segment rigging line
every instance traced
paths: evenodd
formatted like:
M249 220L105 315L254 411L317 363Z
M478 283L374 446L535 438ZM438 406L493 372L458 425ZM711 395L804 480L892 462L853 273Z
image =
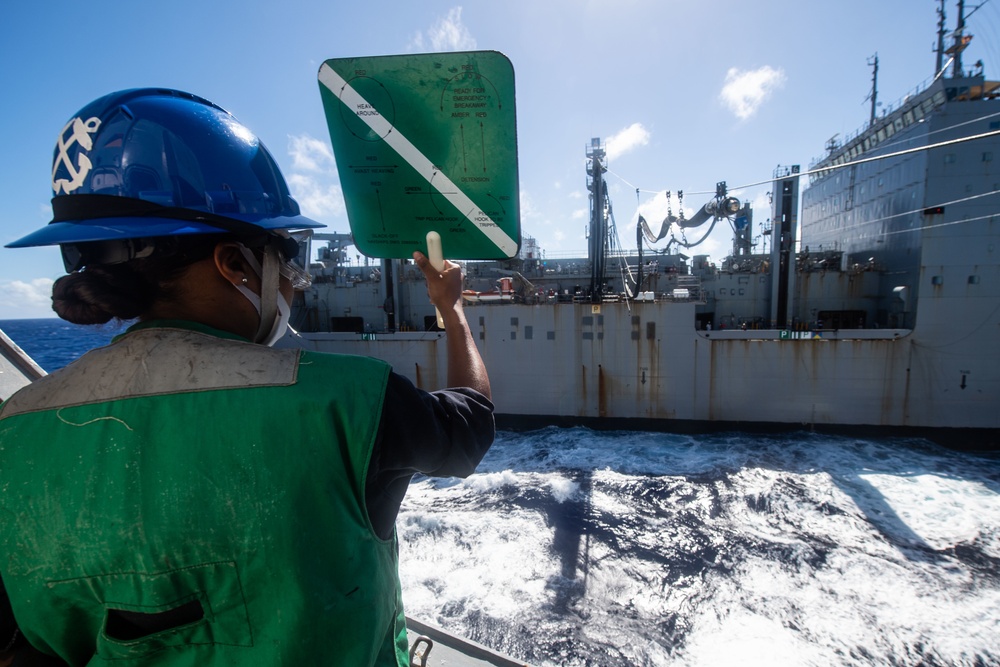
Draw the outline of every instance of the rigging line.
M938 206L945 207L1000 193L1000 188L989 192L970 196L942 203L911 210L874 219L861 221L854 224L837 227L838 231L845 231L868 225L885 221L894 218L921 213L928 208L933 208ZM878 235L888 235L902 232L898 231L881 233ZM929 226L913 229L928 229L933 227ZM904 232L914 230L901 230ZM860 205L854 208L861 208ZM952 223L943 223L946 224L954 224Z
M605 171L615 176L621 180L627 185L635 189L635 185L631 183L619 174L615 172L608 167L604 166Z
M616 172L610 169L606 168L606 172L614 176L630 187L635 189L637 193L639 192L643 192L651 194L658 194L665 190L656 190L640 189Z
M983 193L949 201L924 208L934 208L935 206L939 206L943 207L965 202L980 198L997 194L1000 194L1000 189L996 189L989 192ZM924 209L920 209L911 212L918 212Z
M994 130L989 132L958 138L924 146L915 147L887 154L854 160L837 165L831 165L800 172L798 176L806 176L824 172L830 172L850 166L854 166L874 161L891 158L924 150L930 150L955 144L987 138L1000 135L1000 130ZM783 176L736 186L731 186L728 190L737 190L766 185L781 180L785 180L789 176ZM683 190L686 195L692 195L715 194L716 190L696 191ZM651 190L635 188L640 191L653 194L659 194L665 190ZM981 121L1000 114L998 113L974 119L974 121ZM635 187L619 175L609 170L608 171L632 187ZM962 123L936 132L952 129L966 123Z
M921 231L977 221L993 218L997 216L997 214L988 214L980 216L959 220L934 224L906 230L899 230L881 233L880 236L885 236L916 231Z
M831 165L800 172L798 177L833 171L847 167L890 158L926 150L930 150L955 144L987 138L1000 135L1000 129L988 132L959 138L925 146L916 147L887 154L854 160L837 165ZM788 175L745 185L735 186L729 189L734 190L763 185L787 179Z
M624 253L624 248L621 244L613 211L613 209L609 211L609 216L611 220L611 231L614 233L612 245L617 248L623 253L619 257L619 271L622 272L627 273L629 279L633 285L636 281L631 272L631 268L625 260ZM612 240L610 233L609 234L609 240Z
M921 135L928 137L945 132L971 124L976 123L1000 116L1000 112L997 112L971 119L951 126L928 132L926 135ZM880 145L886 147L891 147L897 145L901 145L918 139L921 137L909 137L890 141Z

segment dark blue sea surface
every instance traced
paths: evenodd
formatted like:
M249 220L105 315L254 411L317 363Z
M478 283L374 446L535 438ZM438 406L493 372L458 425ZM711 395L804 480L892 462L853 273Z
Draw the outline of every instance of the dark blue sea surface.
M596 667L741 665L780 666L1000 666L1000 454L956 452L917 438L861 438L808 433L699 435L550 428L524 433L502 432L476 474L466 479L414 478L399 516L400 570L407 613L541 667ZM0 321L0 327L47 371L58 369L122 331L120 326L80 327L54 319Z
M106 345L128 326L115 323L85 326L76 325L57 318L37 319L0 320L0 329L9 337L41 367L47 372L52 372L69 364L90 349Z

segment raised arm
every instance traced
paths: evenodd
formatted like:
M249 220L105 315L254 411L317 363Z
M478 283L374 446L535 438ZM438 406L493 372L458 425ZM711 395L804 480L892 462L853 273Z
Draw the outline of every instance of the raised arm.
M486 369L475 343L464 314L461 297L463 282L461 266L446 260L443 272L436 271L425 255L419 252L413 252L413 259L425 276L431 302L439 311L445 324L448 362L448 384L452 387L469 387L491 399L490 383Z

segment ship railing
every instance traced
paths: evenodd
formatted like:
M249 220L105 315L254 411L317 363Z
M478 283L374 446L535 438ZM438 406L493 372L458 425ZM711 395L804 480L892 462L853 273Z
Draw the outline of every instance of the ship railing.
M912 329L813 329L803 330L771 329L753 329L727 328L729 329L696 330L696 334L701 338L718 341L734 340L795 342L812 343L859 340L899 340L912 333Z
M937 78L932 76L925 79L896 100L889 104L882 107L881 113L874 122L866 122L853 132L846 135L842 141L834 143L827 155L822 157L813 159L809 164L810 171L824 164L830 157L857 140L874 127L884 122L891 116L916 99L930 88Z

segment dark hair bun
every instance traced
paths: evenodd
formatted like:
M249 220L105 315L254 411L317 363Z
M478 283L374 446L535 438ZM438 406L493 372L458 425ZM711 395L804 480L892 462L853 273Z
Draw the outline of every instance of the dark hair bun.
M113 265L98 265L87 267L84 271L63 276L53 284L52 309L63 319L76 324L103 324L115 318L125 321L136 318L149 306L152 289L147 280L127 264Z

